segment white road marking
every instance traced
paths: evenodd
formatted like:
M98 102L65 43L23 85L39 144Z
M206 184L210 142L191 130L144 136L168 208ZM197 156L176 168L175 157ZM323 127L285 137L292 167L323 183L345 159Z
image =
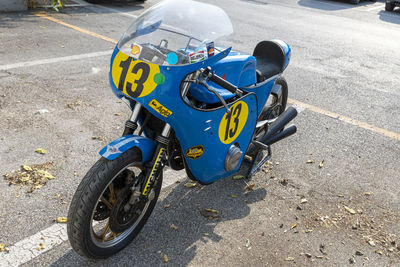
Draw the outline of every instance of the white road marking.
M137 18L139 16L131 14L127 12L124 12L120 10L115 9L100 5L92 5L94 4L90 5L90 6L106 10L111 11L114 13L117 13L124 16L133 18Z
M105 51L91 53L83 54L69 56L53 58L36 60L32 61L22 62L12 64L0 65L0 70L8 70L16 68L27 67L28 67L45 64L63 62L75 60L79 60L87 58L104 56L112 54L113 50L109 50Z
M385 5L383 4L384 5L375 6L370 8L366 10L367 12L372 11L378 9L384 9Z
M9 253L3 252L0 253L0 266L7 266L9 267L18 266L30 261L43 253L48 251L64 242L68 240L66 226L66 224L59 224L57 223L39 232L16 243L12 246L8 247ZM162 187L164 189L174 184L178 181L184 180L187 176L185 171L174 171L168 168L164 173L164 179ZM38 250L40 243L44 243L44 248Z

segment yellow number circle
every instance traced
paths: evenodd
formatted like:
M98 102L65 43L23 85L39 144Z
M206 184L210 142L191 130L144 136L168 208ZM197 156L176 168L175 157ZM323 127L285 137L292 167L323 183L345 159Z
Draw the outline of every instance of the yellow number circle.
M158 65L145 62L144 61L136 60L121 52L118 52L113 62L112 69L112 78L115 85L120 91L129 96L136 98L145 96L149 94L156 88L158 84L162 84L166 78L160 80L161 73Z
M219 138L222 143L227 144L232 143L239 135L243 129L246 123L248 116L248 106L244 101L239 101L230 107L231 114L225 113L220 123L219 128Z

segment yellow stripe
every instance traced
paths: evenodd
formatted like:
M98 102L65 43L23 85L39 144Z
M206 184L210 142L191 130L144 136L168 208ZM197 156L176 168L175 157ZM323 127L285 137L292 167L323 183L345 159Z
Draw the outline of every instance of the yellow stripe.
M152 169L149 176L146 184L143 191L143 195L147 195L148 188L149 184L150 181L156 166L158 162L160 157L164 151L164 148L160 148L160 150L158 154Z
M328 111L312 105L304 103L300 101L293 99L288 98L288 103L301 107L305 108L314 112L325 115L329 117L343 121L350 124L373 132L396 140L400 141L400 134L381 128L375 126L355 119L332 112ZM117 41L113 39L81 28L64 22L60 20L53 18L41 13L36 13L35 15L49 20L59 24L91 36L97 38L116 44L117 44Z
M73 25L67 23L52 17L46 15L41 13L35 13L34 15L41 17L59 24L70 28L83 33L91 36L97 38L116 44L118 43L118 41L100 34L95 33Z
M304 103L294 99L293 99L288 98L288 103L310 110L314 112L322 114L335 119L338 119L345 122L350 124L373 132L393 139L400 141L400 134L381 128L375 126L358 120L329 111L320 108L309 104Z

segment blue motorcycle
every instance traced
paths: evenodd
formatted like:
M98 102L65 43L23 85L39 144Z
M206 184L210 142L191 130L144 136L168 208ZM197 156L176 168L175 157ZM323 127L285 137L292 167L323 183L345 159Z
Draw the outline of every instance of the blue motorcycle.
M236 173L240 167L246 166L249 178L257 172L270 157L272 144L295 133L296 126L285 127L298 113L293 107L286 109L288 86L281 74L289 64L291 53L290 46L281 40L262 41L256 46L252 55L233 51L227 45L233 29L230 19L221 8L208 4L191 1L167 0L155 5L138 17L123 35L112 54L109 78L113 93L133 110L131 116L126 122L123 136L113 141L100 151L101 158L88 172L81 182L74 196L69 210L67 230L70 242L76 253L89 258L107 258L127 246L138 234L146 222L155 206L162 184L164 167L168 166L175 170L185 169L188 177L201 184L208 184Z

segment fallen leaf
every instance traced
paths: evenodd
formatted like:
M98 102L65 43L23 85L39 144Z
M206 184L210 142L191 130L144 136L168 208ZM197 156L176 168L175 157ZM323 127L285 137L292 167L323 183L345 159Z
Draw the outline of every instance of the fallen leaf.
M41 148L39 148L35 150L35 152L41 154L45 154L50 153L46 151L48 150Z
M200 213L205 217L212 220L218 220L220 217L219 212L217 210L213 209L203 209L205 210L201 210Z
M312 256L310 253L306 253L304 254L307 258L311 258Z
M289 257L285 258L285 261L292 261L296 260L292 257Z
M44 26L40 26L41 29L46 29L46 27Z
M307 160L306 162L307 164L311 164L317 162L314 160Z
M367 196L373 195L372 194L372 192L364 192L363 194Z
M338 197L344 197L344 194L337 194Z
M82 105L82 100L78 100L80 99L76 100L76 101L71 103L67 103L66 106L71 109L75 110L77 107Z
M322 160L319 164L319 168L322 168L324 165L324 160Z
M305 233L309 233L313 232L313 229L309 229L305 230Z
M92 140L107 141L105 140L107 139L102 136L92 136Z
M209 233L205 233L202 235L206 236L209 236Z
M368 243L369 245L374 246L375 246L375 242L373 240L369 240Z
M30 177L28 176L25 176L21 177L20 181L22 182L26 182L30 180Z
M170 227L171 229L178 230L179 228L179 227L173 224L171 224Z
M171 204L164 204L164 207L165 209L170 208Z
M59 217L56 219L57 223L67 223L67 218L65 217Z
M295 228L299 225L295 222L291 224L291 229Z
M356 250L355 255L359 256L363 256L363 253L361 251L357 251Z
M32 168L30 166L26 165L23 164L22 167L25 171L32 171Z
M363 257L363 259L368 261L369 259L369 257Z
M184 187L188 188L192 188L197 186L197 182L195 181L189 180L191 181L189 181L186 183L185 183Z
M300 200L300 204L303 204L308 202L309 201L305 198L303 198Z
M238 198L238 196L236 195L231 195L232 198Z
M122 112L118 112L120 113L114 113L115 116L122 116L125 114Z
M164 252L162 255L163 262L166 263L169 261L169 260L166 254Z
M288 183L288 179L282 179L284 180L280 180L280 183L284 186L286 186Z
M55 179L55 177L48 172L44 170L37 170L36 172L37 174L42 176L47 179Z
M381 250L377 249L376 251L375 249L375 253L380 254L378 255L383 255L383 252Z
M354 209L347 207L349 206L344 206L344 209L348 212L353 215L357 213L356 212Z
M43 242L41 242L37 248L38 251L40 251L45 248L45 246Z
M243 179L246 177L243 175L236 175L231 178L234 180L238 180Z
M4 252L5 250L5 245L2 243L0 243L0 252Z
M252 189L253 191L253 189L255 185L256 184L248 184L245 188L245 193L249 193Z

